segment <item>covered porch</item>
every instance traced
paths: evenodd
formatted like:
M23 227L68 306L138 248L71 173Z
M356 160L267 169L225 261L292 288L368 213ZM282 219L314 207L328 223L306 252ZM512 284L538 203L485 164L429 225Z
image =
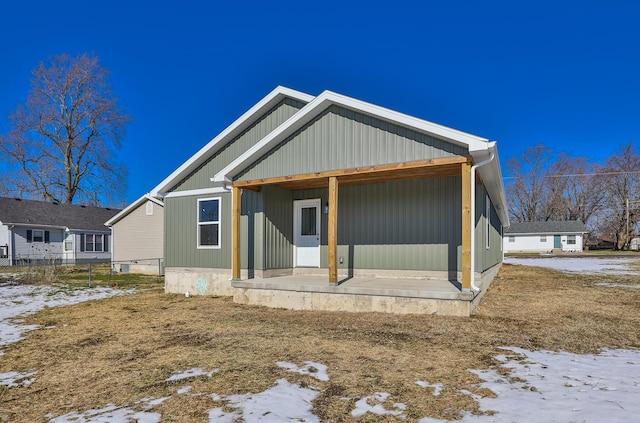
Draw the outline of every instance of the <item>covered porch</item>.
M232 287L241 289L315 293L320 294L365 295L373 296L452 301L470 301L474 296L471 290L471 243L472 237L471 208L471 158L466 155L433 159L298 175L232 182ZM362 277L341 278L339 274L338 235L340 230L338 226L340 189L346 186L441 177L460 176L462 183L458 194L461 201L461 224L461 259L460 278L442 277L436 279L416 278L400 279L396 278ZM241 214L242 192L246 190L259 192L265 186L275 186L293 191L320 188L328 189L327 214L327 266L325 276L309 275L304 274L264 279L241 280Z

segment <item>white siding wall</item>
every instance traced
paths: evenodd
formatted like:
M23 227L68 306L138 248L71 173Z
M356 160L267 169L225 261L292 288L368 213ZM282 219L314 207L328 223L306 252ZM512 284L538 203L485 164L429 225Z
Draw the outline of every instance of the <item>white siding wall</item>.
M509 241L510 234L505 234L503 240L504 252L516 252L525 251L539 252L552 251L554 248L554 234L547 234L545 243L541 241L541 235L512 235L515 238L513 243ZM583 239L582 234L575 234L576 240L576 244L568 244L567 241L568 235L566 234L561 235L562 251L582 251Z
M0 245L8 245L9 243L9 230L7 226L5 225L0 225Z

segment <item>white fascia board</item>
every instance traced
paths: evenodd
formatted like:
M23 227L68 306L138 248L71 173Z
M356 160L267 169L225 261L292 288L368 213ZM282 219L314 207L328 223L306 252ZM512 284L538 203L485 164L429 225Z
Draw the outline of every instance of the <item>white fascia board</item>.
M178 191L171 192L166 194L164 198L172 198L190 196L199 196L204 195L226 193L231 192L230 188L220 187L211 187L213 188L196 189L192 190Z
M6 227L11 225L15 227L33 228L42 229L57 229L68 230L67 226L51 225L34 224L28 223L14 223L9 222L5 223Z
M480 137L420 119L378 106L329 91L325 91L264 138L211 178L211 182L230 182L233 177L271 148L302 127L320 112L334 104L402 126L408 127L412 129L467 148L471 151L487 151L489 143L488 139Z
M126 216L134 210L139 206L145 201L151 201L156 204L163 207L164 203L160 200L149 195L149 194L145 194L139 198L110 219L103 225L110 227Z
M256 118L273 107L279 102L287 97L293 98L306 103L312 101L314 97L308 94L288 88L282 86L278 86L272 91L226 128L179 167L159 184L150 192L151 196L159 198L163 196L165 192L170 189L185 176L204 162L230 139L239 134L251 125Z

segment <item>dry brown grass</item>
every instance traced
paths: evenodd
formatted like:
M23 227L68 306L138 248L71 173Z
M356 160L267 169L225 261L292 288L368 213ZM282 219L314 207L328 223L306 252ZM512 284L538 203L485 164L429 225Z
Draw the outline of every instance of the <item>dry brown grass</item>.
M110 403L131 405L145 397L172 397L156 408L166 422L207 422L207 409L224 404L213 400L207 394L227 395L268 390L279 377L319 387L321 391L314 403L314 413L326 422L350 421L356 399L378 392L390 392L389 403L400 402L407 404L407 422L424 417L453 418L459 410L477 411L477 403L459 391L463 388L484 396L492 394L475 386L480 380L466 369L486 369L496 364L493 358L499 346L515 346L533 350L564 350L577 353L597 352L601 348L639 348L640 290L607 288L593 285L603 278L571 276L548 270L505 265L482 301L479 314L469 318L288 311L236 305L229 298L191 297L164 294L159 290L43 311L27 321L56 328L30 332L28 339L8 347L0 363L0 372L38 370L34 384L24 388L0 389L0 422L46 422L45 415L101 408ZM279 368L276 361L289 361L301 366L306 360L327 364L331 381L323 382ZM213 376L172 383L164 382L172 373L196 367L220 370ZM445 385L440 397L431 396L431 390L416 386L418 379ZM395 417L365 416L358 421L395 421ZM190 395L176 395L176 390L183 385L193 385Z

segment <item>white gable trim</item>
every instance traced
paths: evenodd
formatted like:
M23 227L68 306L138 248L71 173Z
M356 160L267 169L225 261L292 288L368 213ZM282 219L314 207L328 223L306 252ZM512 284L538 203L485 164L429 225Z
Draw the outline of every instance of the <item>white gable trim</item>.
M225 193L231 192L231 190L227 188L221 187L215 187L211 188L207 188L190 190L180 191L171 192L166 194L164 198L170 198L190 196L194 196L214 194Z
M288 97L307 103L311 101L314 97L304 93L284 87L278 86L203 147L154 188L149 194L154 197L161 197L169 190L179 182L192 171L203 163L229 140L243 131L247 128L254 122L256 118L263 114L284 99Z
M488 150L489 140L391 110L329 91L325 91L317 97L268 135L211 178L212 182L230 182L232 178L276 145L301 128L319 113L334 104L412 129L467 148L472 152Z

